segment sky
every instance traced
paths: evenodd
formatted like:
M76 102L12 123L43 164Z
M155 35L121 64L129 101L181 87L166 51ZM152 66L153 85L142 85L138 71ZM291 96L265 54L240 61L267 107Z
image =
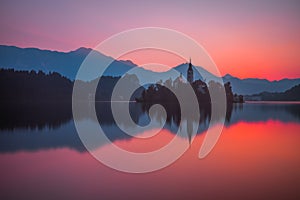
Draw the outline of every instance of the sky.
M300 78L300 1L296 0L238 0L193 1L171 0L153 0L149 1L133 0L79 1L61 0L57 1L29 0L25 1L7 0L0 0L0 44L11 45L22 47L33 47L67 52L82 47L88 47L93 48L101 42L115 34L132 28L149 27L160 27L172 29L183 33L194 39L204 47L216 64L222 75L229 74L242 78L254 77L272 80L278 80L284 78ZM156 62L163 62L170 67L180 63L182 59L169 59L161 54L152 52L151 57L157 58ZM146 63L149 56L131 53L122 58L129 59L138 64Z

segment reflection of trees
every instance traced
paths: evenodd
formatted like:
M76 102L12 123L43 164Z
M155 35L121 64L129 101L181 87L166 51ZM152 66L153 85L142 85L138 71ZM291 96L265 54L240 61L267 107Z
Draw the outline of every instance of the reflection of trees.
M290 106L286 107L287 112L289 112L293 115L298 119L300 119L300 106L294 105L295 106Z
M0 104L0 129L9 129L13 130L15 128L34 129L39 128L37 129L42 129L46 127L49 128L56 128L60 127L64 123L70 121L72 117L72 111L70 103L56 102L52 103L48 102L42 103L12 103L14 104L8 103L4 103Z
M26 128L33 129L37 128L41 129L45 127L56 128L72 119L72 109L70 103L59 103L44 103L36 104L38 103L30 104L8 104L8 103L0 105L0 113L1 117L0 128L3 129ZM89 119L93 108L95 105L96 115L100 125L107 125L114 126L115 122L111 108L111 102L78 102L79 106L77 106L81 109L78 120ZM166 121L167 125L174 124L178 127L180 124L181 120L190 120L194 122L195 117L189 111L185 112L185 119L182 119L179 103L166 103L161 105L165 108L167 115ZM116 109L119 110L122 115L122 110L129 109L130 115L133 121L138 124L141 116L149 113L149 109L154 104L140 103L129 103L129 107L126 107L127 103L115 102ZM200 106L200 124L205 121L209 121L211 116L211 108L206 104L205 106ZM128 128L129 124L129 119L125 116L121 117L123 125ZM226 120L230 121L232 106L229 106L226 115ZM155 115L158 121L164 121L163 116L165 116L158 112ZM187 109L193 109L195 108L189 107Z
M40 129L48 128L58 130L60 126L69 122L72 118L71 100L72 82L56 73L52 73L48 75L41 72L16 72L12 70L1 70L0 77L1 100L0 109L0 130L31 129ZM220 90L225 89L227 98L230 102L232 98L231 85L227 83L223 86L215 82L211 82L207 85L203 82L199 80L194 82L192 86L196 93L199 103L200 121L195 121L196 117L190 111L195 108L189 106L182 116L179 103L174 94L168 89L160 84L170 87L174 87L179 96L184 96L187 89L187 85L181 83L180 77L172 83L172 80L167 80L163 83L152 85L148 88L148 93L140 88L132 97L140 95L144 98L147 94L155 101L146 103L129 103L129 108L125 107L126 103L114 103L118 110L129 109L131 118L135 123L139 124L142 117L148 115L150 107L157 102L165 108L167 114L165 127L175 134L182 121L186 121L188 137L191 132L194 124L200 125L197 133L203 132L211 120L211 107L209 101L208 89ZM53 135L49 134L36 134L10 135L1 136L0 151L11 151L27 149L32 150L44 148L59 147L70 147L80 151L84 150L76 131L72 123L71 127L66 133ZM300 106L296 104L284 105L279 104L275 105L254 105L249 109L245 109L248 105L227 103L226 120L228 124L237 122L241 120L248 121L257 121L273 119L275 115L280 121L288 121L293 117L299 121L300 117ZM83 105L78 107L82 109L79 116L79 120L90 119L91 111L95 108L98 121L94 121L91 123L100 123L108 137L113 141L120 139L127 139L132 137L123 133L117 126L112 114L111 107L111 102L104 103L89 101L90 87L91 84L87 82L79 82L83 92L79 99L84 101L74 102ZM101 90L97 90L95 98L98 100L110 100L112 90L120 77L102 77L99 83ZM125 96L127 88L135 88L139 85L137 77L133 75L125 75L122 79L121 91L125 92L118 97ZM122 119L121 124L126 127L130 126L129 120L125 115ZM157 111L155 115L156 120L160 121L164 121L164 115ZM243 114L233 119L233 113L238 113ZM215 120L217 121L224 116L217 114ZM14 145L13 141L22 141L15 143ZM7 136L7 140L3 138Z
M63 77L57 73L46 74L42 72L34 72L7 70L0 70L1 85L0 90L2 96L1 101L5 103L0 106L2 118L0 124L1 128L8 129L16 126L20 128L51 127L57 127L62 123L71 119L71 98L73 82ZM189 85L182 81L182 77L179 77L173 82L170 78L163 83L151 85L148 90L144 90L140 87L138 77L135 75L126 74L122 77L111 77L109 76L101 77L98 83L98 88L95 96L91 96L91 86L99 80L88 82L77 81L81 93L76 93L75 98L84 102L79 107L81 110L79 117L88 118L95 99L101 101L106 101L111 99L112 92L118 81L121 82L119 90L121 93L116 96L114 100L129 100L121 98L126 97L128 90L138 88L134 94L130 97L131 99L138 95L147 96L155 102L161 103L166 108L167 114L167 123L175 122L178 126L181 119L181 115L177 98L167 87L173 88L176 94L180 96L185 96L188 89ZM200 122L210 117L209 109L210 105L206 103L209 101L208 88L206 84L199 79L191 85L197 96L198 100L202 100L200 105L201 117ZM97 116L100 124L109 124L113 125L115 123L110 108L110 103L96 104ZM131 116L137 124L140 116L145 112L147 113L150 105L130 104L130 110ZM187 107L188 109L182 114L193 121L196 116L191 116L192 107ZM223 86L214 82L210 82L208 87L222 88ZM129 126L128 117L122 117L124 126ZM120 111L126 109L122 104L115 104ZM229 94L231 91L231 87L225 84L225 89ZM190 102L183 102L188 105Z
M282 104L278 103L280 104L266 104L256 105L259 106L261 110L266 112L271 111L280 111L284 110L287 113L289 113L298 119L300 119L300 108L299 104L292 104L294 103L288 104Z
M190 111L185 112L185 115L181 115L181 112L180 107L178 103L165 103L161 105L165 108L167 114L166 123L171 124L175 123L177 127L180 126L180 123L182 120L191 121L191 122L201 124L210 122L211 118L211 109L210 104L203 104L199 105L200 120L197 123L196 119L197 117L192 115L195 112L188 112ZM233 104L229 104L227 107L226 116L225 114L226 121L230 121L231 116L233 107ZM149 103L141 103L142 107L142 110L147 113L148 113L150 108L153 104ZM223 118L224 116L220 113L216 112L215 122L216 122ZM163 115L162 116L160 112L156 112L158 113L155 113L157 118L161 118L165 115ZM196 108L190 107L187 108L190 109L194 109ZM184 118L181 117L184 116Z
M14 130L13 134L4 134L0 135L0 152L11 152L21 150L36 150L48 148L67 147L81 151L85 150L77 134L73 123L67 123L72 117L71 109L70 105L51 105L42 104L38 106L34 105L25 107L20 106L11 108L7 105L1 104L0 110L1 120L1 129ZM252 122L261 121L266 121L275 117L279 120L284 122L293 119L299 122L300 104L279 104L275 105L263 104L233 104L227 108L226 119L228 125L242 121L248 121ZM171 133L176 133L181 122L186 122L185 130L190 140L193 125L200 125L196 133L201 133L207 129L211 116L210 108L205 106L200 107L200 122L195 121L193 115L186 115L185 119L181 115L179 105L173 104L165 104L164 107L167 112L166 124L164 128L169 129ZM117 126L113 118L109 103L96 103L96 113L99 121L89 121L89 115L94 105L92 102L82 113L81 122L86 120L94 124L100 123L105 133L111 141L131 139L131 136L124 134ZM137 123L149 112L150 104L140 103L130 103L129 105L131 118ZM54 128L50 132L46 131L46 135L41 129L39 132L24 131L17 128L42 129L46 127ZM155 113L155 120L163 121L163 116L159 111ZM121 125L128 126L127 122L125 119ZM124 107L124 103L117 103L117 106ZM98 148L104 144L96 143ZM59 126L66 126L60 131ZM22 132L25 134L20 134Z

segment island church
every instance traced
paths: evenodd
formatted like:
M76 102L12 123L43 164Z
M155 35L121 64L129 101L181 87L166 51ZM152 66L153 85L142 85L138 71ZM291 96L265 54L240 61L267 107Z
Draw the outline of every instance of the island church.
M194 83L193 82L194 77L193 72L191 60L191 57L190 59L189 66L187 72L187 79L190 84Z

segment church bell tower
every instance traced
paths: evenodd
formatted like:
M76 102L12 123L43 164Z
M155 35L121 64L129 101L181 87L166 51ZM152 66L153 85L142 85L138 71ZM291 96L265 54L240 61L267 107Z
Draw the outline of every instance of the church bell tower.
M190 59L189 66L187 72L187 79L190 84L193 83L193 77L194 79L193 75L193 71L192 67L191 58Z

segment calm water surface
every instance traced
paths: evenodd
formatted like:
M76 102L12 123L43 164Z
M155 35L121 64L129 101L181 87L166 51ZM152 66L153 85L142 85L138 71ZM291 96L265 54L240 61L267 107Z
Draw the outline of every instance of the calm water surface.
M129 174L116 171L105 166L95 159L83 146L76 132L70 109L28 108L18 107L9 113L6 107L1 108L0 139L0 199L300 199L300 104L290 103L279 103L249 102L242 105L234 105L227 114L224 128L221 137L212 152L205 159L198 159L198 154L208 125L209 113L201 114L201 120L197 135L188 150L178 161L163 169L155 172L144 174ZM82 123L100 123L111 141L124 149L135 152L148 152L162 147L174 137L178 126L178 112L170 113L163 130L149 139L138 139L124 134L115 124L107 104L97 104L99 122L94 122L82 116ZM131 104L131 115L134 121L141 125L149 123L149 119L144 107L138 104ZM100 143L95 144L95 150L104 150L110 148L110 144ZM142 133L136 132L137 135L148 134L156 129L152 129ZM189 137L182 138L183 142L188 142ZM160 117L158 113L155 120L160 121ZM126 120L123 125L127 126Z

